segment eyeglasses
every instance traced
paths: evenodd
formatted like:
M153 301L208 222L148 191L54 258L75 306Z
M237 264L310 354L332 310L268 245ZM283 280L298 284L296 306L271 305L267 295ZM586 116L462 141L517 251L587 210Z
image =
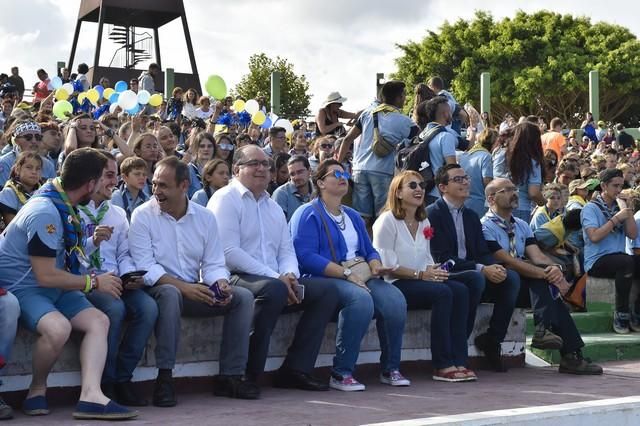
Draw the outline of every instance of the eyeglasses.
M267 160L261 160L263 161L255 160L249 160L242 162L238 163L239 166L244 166L254 168L260 166L264 167L265 168L269 168L271 163Z
M513 193L518 189L514 186L510 187L504 188L495 192L494 195L496 195L502 193Z
M234 149L234 145L230 144L220 144L219 143L218 148L225 151L231 151Z
M16 136L16 138L22 138L26 140L28 142L30 142L35 138L36 141L41 141L42 139L42 135L40 134L22 134L24 135Z
M407 184L407 186L412 190L414 190L418 188L418 186L419 186L421 190L425 190L426 186L426 183L424 182L418 182L412 181Z
M470 176L466 175L462 175L464 176L455 176L449 179L455 183L460 184L462 184L463 182L467 182L470 181Z
M330 149L334 148L333 144L322 144L319 146L323 149Z
M323 176L322 179L323 179L328 176L332 175L333 176L337 179L341 179L341 178L346 180L350 179L351 175L347 172L342 171L338 170L334 170L334 171L328 173Z

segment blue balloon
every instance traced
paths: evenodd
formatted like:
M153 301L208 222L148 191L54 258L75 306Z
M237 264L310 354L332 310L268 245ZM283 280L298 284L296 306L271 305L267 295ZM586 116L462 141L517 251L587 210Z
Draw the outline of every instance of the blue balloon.
M272 122L270 117L267 117L263 123L260 127L264 129L268 129L272 126Z
M125 111L130 115L135 115L140 110L140 106L141 105L137 104L132 108Z
M119 97L119 93L114 93L110 96L109 101L112 104L117 103Z
M125 91L128 87L126 82L124 81L119 81L115 84L114 89L117 93L119 93Z
M63 83L61 78L58 76L54 76L51 80L51 87L52 85L53 89L57 89L61 87L62 87Z
M100 85L96 85L94 88L99 94L100 98L102 98L103 97L104 87Z

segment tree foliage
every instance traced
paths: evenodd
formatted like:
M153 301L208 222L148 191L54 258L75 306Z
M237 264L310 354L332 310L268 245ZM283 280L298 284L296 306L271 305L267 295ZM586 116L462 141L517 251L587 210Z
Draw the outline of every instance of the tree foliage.
M310 102L309 85L304 75L296 75L292 64L284 58L278 57L272 59L262 53L252 55L249 59L249 73L243 76L241 80L235 87L235 93L246 99L251 99L260 96L264 96L270 106L271 98L271 73L277 70L280 74L280 116L291 119L303 117L310 115L309 106Z
M428 80L430 76L438 75L448 82L459 103L469 102L478 105L480 92L480 73L487 71L491 73L491 108L493 117L501 117L506 111L518 115L537 114L549 119L556 115L573 125L578 124L588 109L588 72L598 69L600 80L600 118L609 121L619 121L636 124L640 114L640 41L625 27L600 22L592 24L588 18L543 11L532 14L518 12L515 17L496 22L489 13L478 11L472 21L459 20L452 24L447 22L436 32L429 31L422 41L398 45L404 54L396 60L398 70L396 77L402 79L410 86Z

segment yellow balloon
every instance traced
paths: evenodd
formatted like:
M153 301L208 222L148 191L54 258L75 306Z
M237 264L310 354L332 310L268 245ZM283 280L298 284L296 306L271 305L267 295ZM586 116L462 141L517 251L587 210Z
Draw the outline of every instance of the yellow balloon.
M86 97L92 104L96 104L98 101L100 97L99 92L95 89L89 89L86 93Z
M162 101L162 96L159 94L153 94L150 98L148 104L154 107L157 107L161 105Z
M233 110L237 113L244 111L245 106L245 102L243 100L239 99L233 103Z
M85 99L86 97L87 99L87 93L85 92L83 92L79 94L78 93L77 100L80 105L82 105Z
M266 116L264 112L262 111L257 111L252 117L252 122L257 125L262 125L266 120Z
M65 90L62 88L58 88L56 91L54 96L56 100L67 100L69 97L69 93Z
M115 90L112 88L105 88L103 92L103 98L107 100L109 100L109 99L114 92L115 94Z

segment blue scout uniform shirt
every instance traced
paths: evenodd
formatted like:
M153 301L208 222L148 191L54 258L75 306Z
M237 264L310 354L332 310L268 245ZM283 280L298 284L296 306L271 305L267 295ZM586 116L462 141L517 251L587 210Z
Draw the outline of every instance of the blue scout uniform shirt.
M504 250L510 254L510 239L507 232L491 218L492 213L490 210L481 220L483 232L485 238L491 250L491 242L495 242ZM526 222L518 218L512 216L511 225L513 228L515 247L515 257L520 258L524 258L525 254L525 249L528 242L531 243L534 238L533 232Z
M458 142L457 136L449 131L444 131L437 134L429 143L429 155L432 171L433 169L434 175L445 163L445 157L456 157L456 146ZM440 197L440 193L436 185L428 195L435 197ZM431 129L437 125L437 123L429 123L426 129Z
M483 181L484 178L493 178L493 168L491 154L485 150L478 150L471 153L466 152L461 155L459 164L470 177L470 193L468 198L465 202L465 207L469 208L477 213L479 217L482 217L486 211L485 202L485 189Z
M581 212L581 220L584 244L584 263L585 271L589 271L597 260L604 255L616 253L624 253L626 244L626 238L622 228L618 231L610 233L603 239L596 243L591 242L586 233L586 228L599 228L605 224L607 220L596 204L589 202L583 208Z
M127 217L130 222L131 216L134 210L138 207L143 204L149 199L149 195L144 190L147 186L144 187L143 190L139 191L138 195L135 200L134 200L125 183L121 188L116 189L112 194L111 203L125 210Z

